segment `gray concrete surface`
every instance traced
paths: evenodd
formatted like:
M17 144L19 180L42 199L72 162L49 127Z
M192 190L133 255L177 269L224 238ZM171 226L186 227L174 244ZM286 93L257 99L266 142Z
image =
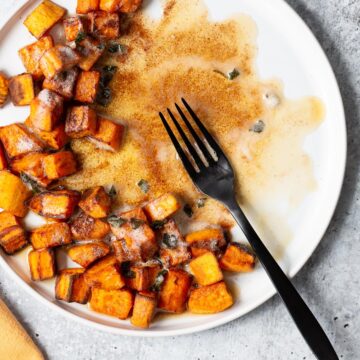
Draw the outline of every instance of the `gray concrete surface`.
M359 305L360 245L359 238L360 186L359 175L360 152L359 141L360 135L359 124L360 102L360 0L286 0L300 14L316 35L328 55L339 81L345 104L349 133L349 155L345 183L341 198L334 217L324 239L309 261L295 279L295 284L313 310L329 335L335 346L341 359L352 360L360 360L360 309ZM46 354L50 360L107 360L120 359L133 360L137 359L156 360L172 358L171 360L189 359L194 360L218 359L275 360L313 360L313 356L290 319L278 296L274 297L264 305L247 315L222 327L193 335L159 339L130 338L102 333L68 320L43 306L27 294L2 272L0 272L0 296L4 299ZM0 0L0 14L12 5L16 0L6 1Z

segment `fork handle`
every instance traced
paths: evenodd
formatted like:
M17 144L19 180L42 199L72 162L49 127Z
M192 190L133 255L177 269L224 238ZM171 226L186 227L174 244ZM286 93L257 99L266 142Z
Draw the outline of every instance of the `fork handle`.
M259 260L263 266L278 292L299 330L318 360L338 360L338 357L328 338L315 317L293 285L272 256L259 237L241 209L235 199L227 204L230 211L242 230L253 249Z

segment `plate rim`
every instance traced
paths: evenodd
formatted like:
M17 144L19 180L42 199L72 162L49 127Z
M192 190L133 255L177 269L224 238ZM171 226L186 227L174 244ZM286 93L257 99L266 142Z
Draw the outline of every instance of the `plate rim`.
M150 330L124 329L99 323L82 317L69 311L43 296L29 285L21 276L16 273L5 260L4 256L0 251L0 267L4 269L15 282L29 294L56 312L63 315L70 320L74 320L83 325L105 332L133 337L164 337L190 334L207 330L220 326L246 315L264 303L277 293L274 287L266 291L253 303L240 313L238 312L230 313L216 320L210 320L206 323L179 330ZM322 240L332 220L341 195L344 181L347 161L347 129L345 109L338 81L328 57L317 38L306 23L294 9L284 0L271 0L279 6L285 7L287 11L291 13L294 18L301 27L312 39L314 45L322 56L326 70L331 79L329 79L332 83L338 102L340 117L341 115L342 133L339 137L339 146L342 151L340 158L339 169L336 186L332 203L325 215L326 219L318 232L319 234L318 240L313 243L302 256L302 260L288 273L289 278L293 278L304 266L308 261ZM8 13L0 19L0 40L4 30L8 26L12 19L36 1L37 0L17 0L18 2L9 9Z

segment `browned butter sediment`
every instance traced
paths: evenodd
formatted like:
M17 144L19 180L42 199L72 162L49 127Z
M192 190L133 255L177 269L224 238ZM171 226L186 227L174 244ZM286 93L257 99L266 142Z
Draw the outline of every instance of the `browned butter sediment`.
M311 159L303 150L304 138L319 126L324 116L322 101L314 97L306 97L296 100L285 99L280 81L259 79L256 67L256 25L250 17L241 14L225 21L217 22L210 19L205 4L200 0L171 0L164 2L164 14L160 20L152 20L141 12L135 14L124 31L121 42L129 47L127 54L103 59L104 64L118 65L118 71L111 84L113 99L107 108L97 107L100 113L126 125L127 130L122 149L116 153L97 150L92 143L83 139L74 141L72 147L78 156L82 167L81 171L65 180L66 185L74 189L82 190L91 186L115 184L118 190L118 204L135 206L166 192L173 192L186 202L194 205L194 219L201 224L218 224L231 227L234 222L224 207L212 200L208 200L203 208L197 210L196 201L201 196L196 190L179 161L159 118L158 112L171 108L183 97L188 101L210 131L214 134L232 163L237 175L236 187L239 199L248 213L252 214L258 229L276 251L277 244L285 244L291 239L291 232L285 220L286 214L300 204L307 194L316 188ZM220 71L226 74L235 68L240 71L240 76L231 81L214 70ZM150 183L150 192L145 195L136 184L142 178ZM264 132L258 133L249 130L259 119L265 123ZM284 203L280 210L276 210L278 203Z

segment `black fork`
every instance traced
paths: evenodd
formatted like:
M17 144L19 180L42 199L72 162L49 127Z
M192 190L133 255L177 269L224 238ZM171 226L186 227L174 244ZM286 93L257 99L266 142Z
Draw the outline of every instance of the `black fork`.
M334 360L338 358L329 340L320 325L295 288L265 246L248 220L236 201L234 187L234 173L231 165L224 153L186 101L182 99L183 104L203 136L197 134L193 126L186 116L184 111L175 103L176 108L183 122L193 138L193 142L189 139L171 110L167 109L169 115L184 142L185 148L181 146L163 114L159 113L161 119L173 144L189 175L199 190L205 194L223 203L229 210L239 225L281 297L302 335L317 358L321 360Z

